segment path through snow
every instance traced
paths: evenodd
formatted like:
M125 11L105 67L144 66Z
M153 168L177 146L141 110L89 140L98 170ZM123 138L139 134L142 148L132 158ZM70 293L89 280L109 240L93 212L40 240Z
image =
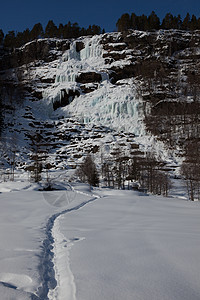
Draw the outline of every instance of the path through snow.
M76 300L76 288L73 274L70 268L70 260L69 256L70 254L70 250L74 243L80 241L82 238L76 238L69 240L67 240L60 230L60 219L64 218L70 212L78 210L91 202L95 201L99 196L94 195L72 189L69 199L75 199L74 195L79 194L83 198L91 198L85 201L74 207L67 209L56 215L50 218L51 230L51 235L48 240L51 241L52 248L51 253L54 272L51 272L51 275L55 274L54 275L56 286L52 285L52 277L47 278L44 282L43 287L43 291L46 290L44 286L49 285L48 300L59 300L63 299L68 300ZM47 233L50 231L48 229Z

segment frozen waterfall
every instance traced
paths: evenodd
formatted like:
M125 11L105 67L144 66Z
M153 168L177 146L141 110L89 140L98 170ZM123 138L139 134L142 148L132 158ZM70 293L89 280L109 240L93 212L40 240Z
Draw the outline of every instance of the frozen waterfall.
M84 72L88 72L96 70L96 64L102 57L102 46L100 42L99 36L95 36L91 38L86 38L81 41L84 43L84 47L81 51L77 51L76 46L77 41L75 40L70 44L70 49L65 52L62 57L59 63L56 76L55 82L58 83L58 82L65 83L75 82L77 76L80 71L84 70Z
M87 37L72 41L69 50L64 52L58 63L55 84L47 91L46 96L51 104L60 103L57 107L62 106L62 112L67 115L75 116L85 123L92 123L107 126L121 131L122 130L131 132L136 135L140 135L143 133L144 129L141 111L142 111L141 99L138 98L135 89L135 85L133 79L122 80L118 85L111 84L109 80L109 65L105 64L103 56L103 47L101 42L102 36L94 36L92 37ZM78 76L83 73L88 74L94 73L101 74L102 82L91 82L79 83L77 79ZM81 51L77 51L77 43L82 43ZM91 89L89 92L84 93L84 88ZM62 98L68 97L66 102ZM69 95L73 95L72 99Z
M104 82L99 88L99 89L87 95L82 95L78 98L73 101L66 109L70 114L78 117L82 122L87 123L91 123L105 126L117 129L117 130L131 132L138 136L142 135L144 131L143 120L142 107L142 103L141 99L137 97L134 87L133 83L129 79L129 84L123 86L117 86L113 87L112 83Z

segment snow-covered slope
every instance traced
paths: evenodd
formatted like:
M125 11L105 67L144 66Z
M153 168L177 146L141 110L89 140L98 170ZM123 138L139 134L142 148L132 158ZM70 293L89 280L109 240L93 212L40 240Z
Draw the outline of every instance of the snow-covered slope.
M126 168L135 167L132 174L138 174L133 161L142 166L149 150L165 163L158 164L159 171L175 174L177 165L183 158L182 145L194 134L199 138L198 88L200 32L193 33L174 31L142 32L135 31L127 33L114 33L69 40L46 39L31 42L0 60L0 96L4 121L1 137L0 225L0 298L7 300L13 299L52 300L114 299L199 300L199 202L187 201L179 179L175 181L171 194L180 198L166 198L140 193L134 190L120 190L97 188L91 191L88 185L70 183L75 179L74 171L88 153L93 154L100 172L106 161L109 175L123 176L127 184L134 179L123 172L116 174L121 161ZM43 175L45 179L41 184L32 184L27 178L33 170L33 163L38 164L43 163ZM44 187L44 181L48 183L60 191L37 191ZM189 123L195 106L196 112L192 130ZM12 182L6 181L11 175L14 168L18 169ZM184 110L188 106L190 114ZM114 167L108 170L112 162Z
M32 139L33 135L40 134L49 154L49 160L54 166L62 168L72 164L75 166L84 154L96 147L96 156L100 157L105 148L111 151L118 141L121 145L122 151L132 148L131 144L138 144L139 150L145 152L150 150L158 157L169 163L180 161L179 151L182 151L183 139L182 130L179 130L179 119L170 119L168 115L158 116L167 104L172 103L171 108L181 104L182 94L190 102L194 100L194 95L184 92L190 72L194 69L195 61L197 68L199 60L198 51L199 32L191 33L176 31L140 32L135 31L127 33L113 33L90 37L82 37L77 39L67 40L46 39L31 42L1 60L0 65L3 70L1 74L1 82L3 86L1 93L6 108L5 119L6 126L2 137L7 140L7 145L16 140L21 162L17 164L23 166L30 156ZM175 133L171 129L174 123Z

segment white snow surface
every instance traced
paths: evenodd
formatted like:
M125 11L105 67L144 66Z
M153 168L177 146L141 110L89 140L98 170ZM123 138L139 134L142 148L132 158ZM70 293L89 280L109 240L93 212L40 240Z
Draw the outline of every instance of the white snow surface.
M171 300L200 300L200 263L199 259L200 243L200 202L192 202L178 198L163 198L159 196L149 196L133 191L98 189L92 191L85 185L75 185L71 187L66 183L66 190L43 192L37 190L36 186L31 186L26 182L0 183L0 242L0 299L6 300L17 299L15 300L34 299L43 283L38 269L43 249L43 242L46 237L46 226L50 218L57 213L52 228L53 243L52 248L53 255L52 260L55 273L56 286L48 291L48 300L87 300L91 299L100 300L104 299Z

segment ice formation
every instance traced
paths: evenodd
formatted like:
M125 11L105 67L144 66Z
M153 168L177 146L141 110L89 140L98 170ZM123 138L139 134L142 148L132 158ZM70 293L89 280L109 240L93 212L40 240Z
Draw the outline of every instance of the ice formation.
M61 100L63 96L63 91L76 90L80 90L80 96L70 100L68 105L61 108L63 113L77 117L84 123L88 123L92 122L99 125L109 126L120 131L122 130L131 132L137 135L141 135L144 128L142 120L141 107L141 100L137 95L135 85L133 79L122 80L118 85L110 84L108 67L105 63L103 56L104 51L101 42L102 36L95 36L93 37L81 38L80 40L84 45L84 49L77 51L76 46L77 40L71 41L70 49L64 52L57 65L56 76L54 85L45 92L44 97L49 100L50 105ZM82 73L88 73L93 72L101 75L101 82L95 82L96 88L91 92L86 94L81 91L81 84L76 81L76 78ZM86 83L85 86L90 87L93 83Z

